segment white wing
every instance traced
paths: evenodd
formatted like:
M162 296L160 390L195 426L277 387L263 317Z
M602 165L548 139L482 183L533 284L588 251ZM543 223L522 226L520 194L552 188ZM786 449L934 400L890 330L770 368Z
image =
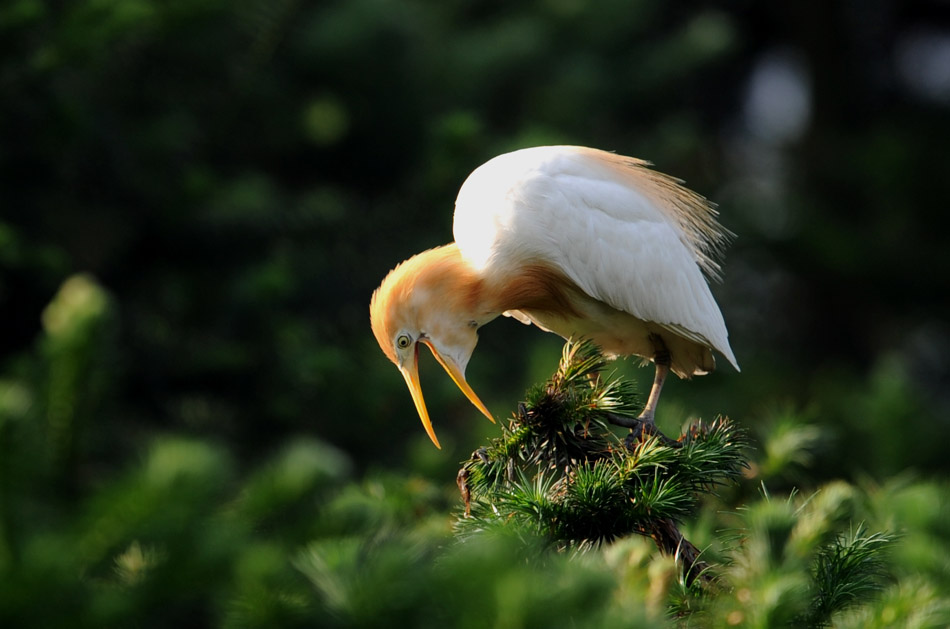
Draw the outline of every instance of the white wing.
M454 235L463 257L487 276L539 260L555 265L591 297L648 322L654 322L686 338L719 350L738 370L722 316L700 267L714 274L718 268L709 253L723 236L706 201L638 161L608 153L580 147L536 147L498 156L474 171L461 188L456 204Z

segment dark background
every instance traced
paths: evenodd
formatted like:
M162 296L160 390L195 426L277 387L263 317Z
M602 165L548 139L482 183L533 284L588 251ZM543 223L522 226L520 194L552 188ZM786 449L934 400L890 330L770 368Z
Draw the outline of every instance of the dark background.
M430 448L401 377L377 348L368 323L369 295L390 268L415 252L450 241L454 196L469 171L496 154L531 145L562 143L587 145L645 158L719 204L723 224L737 234L725 258L723 283L714 286L743 373L725 366L710 376L667 385L659 423L674 432L690 417L726 414L752 429L789 417L819 429L809 473L814 479L890 475L910 467L924 474L947 474L950 259L944 242L950 129L950 16L945 2L668 2L641 0L504 2L351 0L330 2L192 0L52 3L12 0L0 9L0 341L5 414L31 416L59 439L60 481L75 488L109 477L157 435L185 435L213 441L249 465L298 436L318 436L351 455L360 470L371 466L415 468L451 484L456 466L492 430L431 359L422 364L424 388L444 452ZM526 387L554 370L561 340L505 318L486 327L468 371L469 380L497 416L506 416ZM56 325L42 316L66 280L81 273L78 294L105 298L106 322L72 370L56 368ZM653 374L628 362L618 367L647 386Z

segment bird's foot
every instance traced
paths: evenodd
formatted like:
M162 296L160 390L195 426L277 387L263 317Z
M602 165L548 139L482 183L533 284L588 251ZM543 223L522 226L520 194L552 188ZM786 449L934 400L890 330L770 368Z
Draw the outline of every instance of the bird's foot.
M630 434L626 437L624 442L626 447L631 450L635 448L637 443L642 441L649 436L654 436L664 445L674 448L679 448L683 446L682 442L669 438L657 428L654 419L652 415L642 415L636 418L623 417L613 414L609 414L609 421L614 424L625 427L630 428Z
M679 441L673 439L667 436L657 428L653 421L639 420L638 426L631 428L630 434L625 438L625 444L628 449L636 448L636 444L642 441L649 436L654 436L664 445L674 448L681 448L683 444Z

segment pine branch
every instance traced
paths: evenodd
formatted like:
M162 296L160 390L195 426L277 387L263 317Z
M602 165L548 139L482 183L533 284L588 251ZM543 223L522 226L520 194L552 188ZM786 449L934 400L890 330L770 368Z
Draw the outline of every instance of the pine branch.
M883 533L868 534L863 523L847 534L838 536L833 542L821 550L815 560L813 579L817 590L808 621L808 626L822 626L829 623L832 614L854 604L868 599L882 590L883 579L886 573L882 552L894 542L893 536Z
M616 417L633 418L640 409L632 383L615 377L601 377L606 363L598 348L588 341L566 343L557 372L544 384L531 389L516 413L502 429L502 436L476 451L459 472L458 481L465 506L465 516L458 521L459 532L479 530L499 522L527 528L542 535L558 548L589 548L634 533L653 538L660 551L680 559L688 584L705 574L707 566L699 560L699 552L675 526L695 510L699 493L709 492L717 485L736 479L746 465L744 435L726 418L708 424L698 423L674 443L651 434L628 446L609 427Z

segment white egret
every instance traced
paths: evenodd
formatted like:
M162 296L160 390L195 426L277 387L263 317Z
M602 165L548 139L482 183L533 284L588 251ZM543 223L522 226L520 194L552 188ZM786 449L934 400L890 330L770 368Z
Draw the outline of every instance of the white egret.
M668 371L686 379L715 369L714 349L738 370L723 318L705 277L718 278L717 255L728 233L717 223L715 210L704 198L680 185L680 181L649 168L648 162L595 149L571 146L532 147L499 156L476 169L462 185L456 202L453 243L423 252L393 268L373 295L370 306L372 329L383 351L402 372L428 436L439 447L421 391L418 370L419 345L426 345L472 403L491 420L492 416L465 379L465 370L476 344L478 328L503 314L567 338L587 337L598 344L607 355L637 355L656 363L655 379L640 420L652 430L655 410Z

